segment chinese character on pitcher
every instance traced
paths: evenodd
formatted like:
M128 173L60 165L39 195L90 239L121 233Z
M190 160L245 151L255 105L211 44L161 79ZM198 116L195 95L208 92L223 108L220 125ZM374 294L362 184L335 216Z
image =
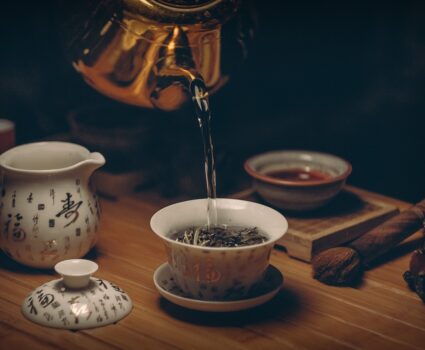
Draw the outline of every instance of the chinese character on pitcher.
M63 205L62 209L58 214L57 212L56 217L61 217L63 214L65 218L71 220L63 227L67 227L73 223L78 219L79 215L79 214L78 210L83 202L84 201L79 201L77 202L72 199L72 194L68 192L66 194L66 198L60 201L64 204Z

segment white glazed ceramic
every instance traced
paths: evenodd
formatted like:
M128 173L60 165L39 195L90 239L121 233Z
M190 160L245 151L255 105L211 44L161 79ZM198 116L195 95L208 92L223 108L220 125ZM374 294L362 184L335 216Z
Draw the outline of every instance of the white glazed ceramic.
M191 309L200 311L217 312L227 312L245 310L265 303L273 298L279 291L283 282L283 277L281 273L278 269L271 265L267 269L263 277L255 286L248 295L244 298L236 300L222 301L215 301L201 300L194 298L187 297L181 289L176 284L173 277L168 263L164 263L155 271L153 279L156 287L161 295L168 300L180 306Z
M70 288L77 289L87 287L89 280L90 276L95 273L98 269L98 265L94 262L89 260L81 259L71 259L67 260L64 260L58 263L54 267L55 271L62 276L65 285Z
M164 242L169 264L176 283L188 297L206 300L233 300L242 298L249 293L252 286L261 279L269 264L271 251L276 241L286 233L288 226L286 219L277 211L261 204L240 200L218 198L217 203L217 221L219 225L255 227L269 236L269 240L263 243L249 246L225 248L217 247L205 247L190 245L172 240L169 236L178 231L193 226L202 226L206 224L207 210L207 199L201 199L182 202L163 208L154 215L151 220L151 228Z
M90 276L98 269L97 264L89 260L74 259L59 262L54 268L64 277L46 283L32 291L23 302L21 310L25 317L36 323L50 327L76 330L104 326L118 321L130 313L132 306L132 302L128 294L111 282Z
M316 209L324 205L328 202L340 192L352 170L351 164L344 160L336 156L329 154L311 151L285 150L281 151L274 151L260 154L248 159L245 163L245 169L249 175L253 178L253 184L254 188L263 199L274 206L283 209L299 211ZM267 175L270 172L289 169L301 169L313 169L328 173L331 177L325 180L300 182L281 179Z
M96 194L90 183L90 177L93 171L105 163L104 157L98 153L91 153L85 148L76 144L61 142L42 142L18 146L0 155L0 215L0 246L6 254L18 262L32 267L47 268L53 267L57 262L66 259L83 257L96 243L100 214L100 210Z

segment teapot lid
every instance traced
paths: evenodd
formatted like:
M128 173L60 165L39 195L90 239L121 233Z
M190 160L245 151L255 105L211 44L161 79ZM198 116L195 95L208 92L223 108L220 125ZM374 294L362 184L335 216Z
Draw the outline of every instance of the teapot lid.
M172 8L176 9L195 10L199 12L200 8L207 9L215 5L220 2L222 2L222 0L152 0L152 2L164 5L164 6L168 6Z
M142 2L138 0L124 0L124 7L128 10L160 23L178 24L176 25L189 24L223 23L229 18L238 10L241 4L241 0L146 0Z
M63 278L50 281L37 288L27 296L22 305L22 313L30 320L38 324L49 327L75 330L99 327L115 323L129 314L132 308L132 302L127 293L114 284L105 280L91 276L98 268L97 264L91 261L82 259L73 259L63 261L55 265L55 269Z

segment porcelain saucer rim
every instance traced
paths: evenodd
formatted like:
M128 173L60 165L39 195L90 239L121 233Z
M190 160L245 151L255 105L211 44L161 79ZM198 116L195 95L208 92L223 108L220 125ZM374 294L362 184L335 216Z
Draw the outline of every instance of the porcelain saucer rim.
M283 275L278 268L271 264L268 267L268 269L273 269L274 273L279 274L279 282L268 291L262 294L252 297L248 297L237 300L225 301L214 301L195 299L197 298L186 297L173 293L163 288L160 283L160 275L166 273L170 273L165 269L169 269L169 265L166 261L155 270L153 277L154 284L161 296L173 303L186 308L200 311L219 312L223 312L238 311L251 308L265 303L273 298L281 289L284 280Z

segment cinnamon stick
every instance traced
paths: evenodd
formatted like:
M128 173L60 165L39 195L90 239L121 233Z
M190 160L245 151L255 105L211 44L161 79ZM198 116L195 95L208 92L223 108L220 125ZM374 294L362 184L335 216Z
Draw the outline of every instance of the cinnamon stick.
M388 220L352 242L348 246L355 250L361 256L363 264L366 265L373 260L387 252L399 243L417 231L423 226L425 218L425 200L422 201Z
M354 283L361 275L364 269L370 262L388 251L421 228L424 224L425 220L425 200L422 201L392 218L355 240L345 247L332 248L324 251L315 256L312 261L313 271L313 277L325 283L335 285L345 285Z

